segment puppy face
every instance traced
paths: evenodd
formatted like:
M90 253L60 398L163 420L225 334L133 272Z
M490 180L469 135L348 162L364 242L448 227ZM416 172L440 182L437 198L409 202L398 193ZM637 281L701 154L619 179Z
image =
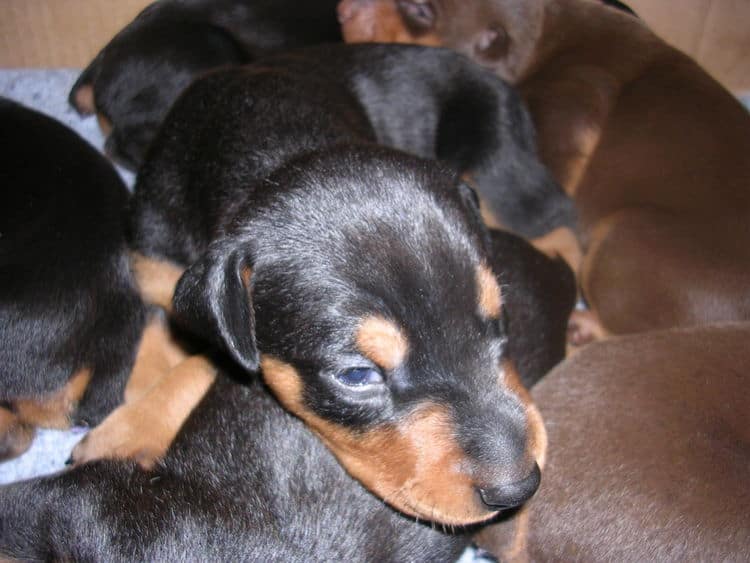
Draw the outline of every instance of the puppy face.
M396 42L449 47L460 52L492 70L508 81L517 82L531 63L535 48L541 32L543 9L543 2L539 0L481 0L469 3L458 0L340 0L338 11L344 39L348 42Z
M504 323L502 291L487 263L475 204L465 188L456 189L456 179L433 163L384 149L340 150L294 162L268 180L269 198L239 212L232 230L183 276L176 291L175 309L179 318L221 343L249 371L258 368L280 402L315 431L353 477L383 499L409 515L453 525L476 523L528 499L537 487L545 444L544 427L504 352L507 333Z

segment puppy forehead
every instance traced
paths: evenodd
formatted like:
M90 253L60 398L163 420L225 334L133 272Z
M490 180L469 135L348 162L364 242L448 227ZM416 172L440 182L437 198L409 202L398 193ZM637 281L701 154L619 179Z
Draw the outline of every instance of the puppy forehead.
M404 270L417 274L434 272L439 268L466 268L478 262L478 235L472 232L457 194L454 176L445 172L434 163L402 155L387 158L375 151L375 155L356 155L337 159L327 155L319 162L305 163L277 181L286 188L259 217L253 230L261 238L262 260L309 273L312 279L334 280L345 286L360 277L378 279L377 283L391 285Z

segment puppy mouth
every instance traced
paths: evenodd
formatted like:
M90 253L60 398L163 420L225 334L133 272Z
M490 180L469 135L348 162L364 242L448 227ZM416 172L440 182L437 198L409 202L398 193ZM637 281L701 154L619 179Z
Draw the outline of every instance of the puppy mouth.
M461 527L467 527L483 523L491 520L501 512L499 511L484 511L480 513L467 512L462 514L454 514L446 512L436 505L417 499L403 499L404 503L391 503L394 507L408 515L417 519L436 523L441 525Z

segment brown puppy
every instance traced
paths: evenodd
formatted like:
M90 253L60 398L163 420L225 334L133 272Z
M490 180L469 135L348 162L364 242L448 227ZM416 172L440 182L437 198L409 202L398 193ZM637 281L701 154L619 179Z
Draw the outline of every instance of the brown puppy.
M747 368L750 363L750 323L728 324L672 330L617 338L587 347L555 369L534 388L533 396L543 415L548 429L550 446L542 485L525 512L480 534L485 547L508 560L565 561L745 561L750 559L750 378Z
M519 86L536 123L541 157L577 204L583 259L573 249L563 253L575 268L584 294L606 333L626 333L711 322L750 319L750 182L750 118L742 106L694 62L656 37L642 22L630 14L598 2L579 0L479 0L468 5L457 0L342 0L338 9L347 41L400 41L453 47ZM542 247L559 246L559 242L546 239Z

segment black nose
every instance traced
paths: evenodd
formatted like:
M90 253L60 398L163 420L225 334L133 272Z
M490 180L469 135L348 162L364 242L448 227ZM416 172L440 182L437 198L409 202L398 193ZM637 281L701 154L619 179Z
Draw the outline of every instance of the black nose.
M539 485L541 478L541 474L538 465L534 463L534 468L530 474L522 480L509 484L496 487L479 488L479 493L482 500L486 506L493 510L500 510L514 508L521 505L530 498L536 491Z

